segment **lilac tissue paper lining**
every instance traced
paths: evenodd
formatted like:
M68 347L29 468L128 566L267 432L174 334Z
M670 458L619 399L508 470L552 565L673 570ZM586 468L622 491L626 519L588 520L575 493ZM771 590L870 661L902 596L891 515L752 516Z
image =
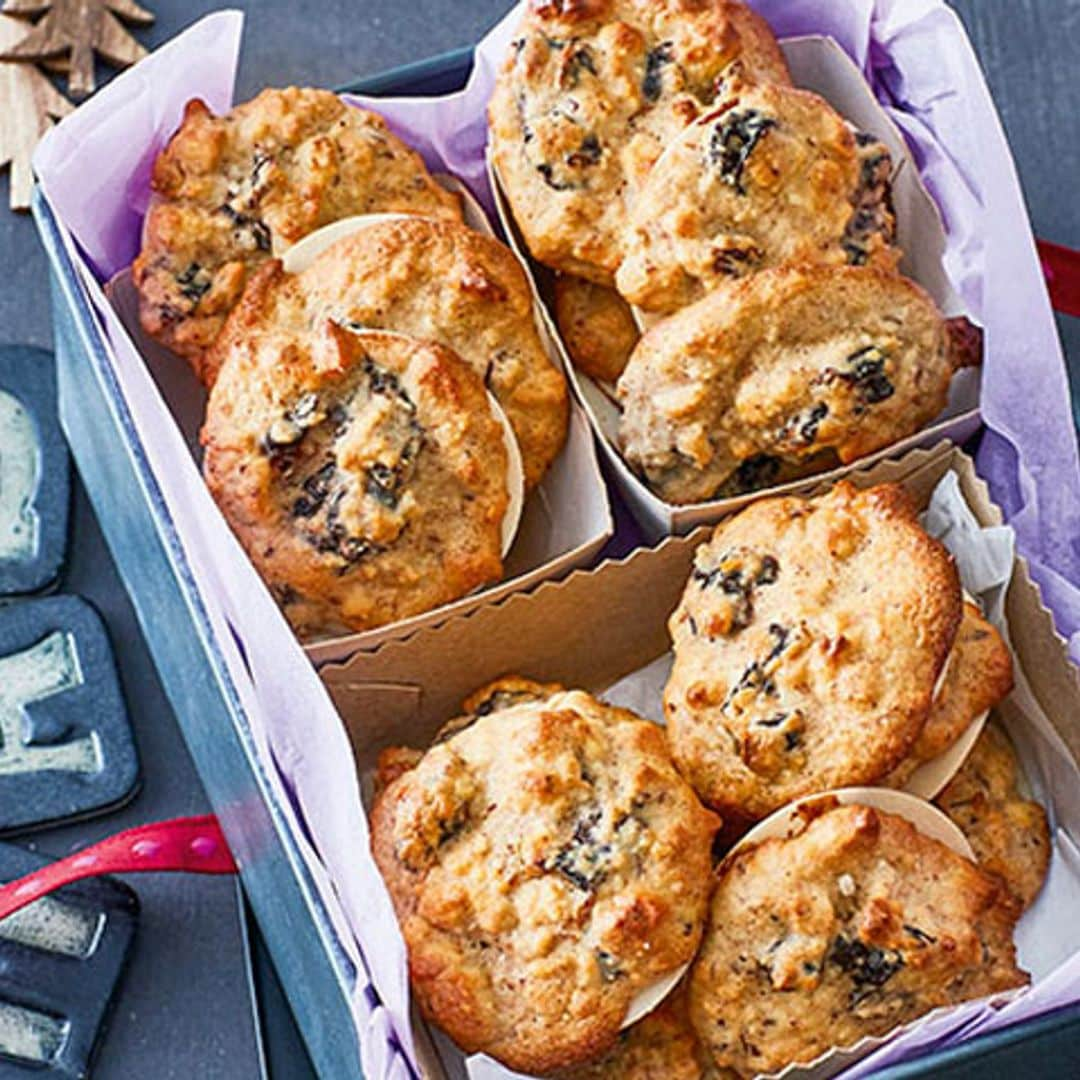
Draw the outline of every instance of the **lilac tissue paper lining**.
M209 16L113 82L45 137L35 157L36 168L103 328L115 374L245 711L259 756L329 915L358 974L351 998L367 1076L404 1076L415 1067L404 948L384 886L367 852L367 828L347 737L324 688L212 500L156 386L100 289L100 283L130 263L137 251L152 159L176 127L188 97L199 95L217 112L230 105L243 18L234 11ZM947 271L987 336L982 409L987 428L977 463L1009 521L1075 658L1080 655L1080 474L1063 359L1011 156L974 54L955 15L938 0L750 0L780 35L829 34L856 60L912 146L925 181L941 207L948 234ZM512 12L479 45L475 70L465 91L438 100L351 98L380 111L396 131L419 148L432 168L456 173L491 207L484 171L485 108L496 68L520 16ZM1080 999L1080 965L1073 962L998 1012L975 1004L908 1033L849 1071L851 1076L956 1038Z

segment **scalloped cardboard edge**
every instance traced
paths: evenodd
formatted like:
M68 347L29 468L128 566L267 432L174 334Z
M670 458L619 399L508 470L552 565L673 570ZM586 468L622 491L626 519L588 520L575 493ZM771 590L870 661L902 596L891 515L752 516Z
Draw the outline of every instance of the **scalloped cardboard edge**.
M371 795L369 777L380 750L393 745L425 746L447 717L456 715L462 700L480 685L509 671L600 692L669 650L667 620L683 591L697 546L712 532L705 526L687 536L668 537L658 544L514 595L355 656L345 663L325 665L320 672L347 728L365 787L365 800ZM1025 674L1037 701L1075 759L1080 760L1080 671L1069 659L1065 640L1060 636L1022 557L1017 558L1005 600L1015 659ZM945 473L955 471L964 497L982 526L1001 525L1004 519L969 456L946 440L930 449L915 448L897 460L886 460L853 471L846 477L859 488L887 482L901 483L922 508ZM442 1054L423 1054L425 1070L433 1077L464 1075L447 1039L436 1031L434 1041ZM1011 711L1008 699L998 709L1008 728ZM832 487L830 482L817 482L814 492Z
M945 437L959 444L976 432L982 421L979 406L981 372L977 368L961 370L954 375L947 406L941 417L919 431L851 463L823 473L739 496L682 506L665 503L632 471L617 447L617 410L610 393L574 367L553 317L550 299L552 272L533 260L514 220L488 148L487 172L499 220L509 244L530 273L548 333L559 347L569 380L589 419L603 455L636 521L651 541L713 522L759 498L775 494L807 491L822 481L833 481L883 459L899 457L914 448L933 446ZM797 84L826 98L846 117L879 136L888 145L896 161L898 240L906 251L900 268L925 288L947 315L962 313L963 307L944 270L945 233L940 211L921 180L915 160L894 122L877 102L852 59L830 38L807 35L780 42Z

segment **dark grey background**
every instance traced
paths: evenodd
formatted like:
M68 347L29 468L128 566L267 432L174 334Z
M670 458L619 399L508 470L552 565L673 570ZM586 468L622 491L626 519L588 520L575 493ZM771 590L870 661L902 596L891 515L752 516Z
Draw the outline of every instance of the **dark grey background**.
M242 915L229 880L159 876L133 880L145 907L136 952L95 1076L246 1080L259 1075L257 1035L251 1015L241 935ZM985 68L1016 156L1037 234L1080 248L1080 222L1075 183L1080 157L1080 88L1076 76L1080 54L1080 0L955 0ZM239 97L247 97L265 85L300 83L333 87L390 67L474 41L507 9L510 0L337 0L315 4L282 0L235 4L249 13L240 70ZM41 833L34 841L40 850L59 855L114 830L143 821L204 811L205 801L84 497L78 494L74 531L76 550L65 587L83 592L99 606L109 623L138 733L145 778L142 793L125 809L100 821ZM7 213L5 179L0 194L0 340L51 345L45 261L30 220ZM138 37L152 47L218 6L201 0L149 0L159 19ZM304 1072L274 998L268 1042L278 1049L276 1074L294 1079ZM1075 388L1080 376L1080 321L1061 320Z

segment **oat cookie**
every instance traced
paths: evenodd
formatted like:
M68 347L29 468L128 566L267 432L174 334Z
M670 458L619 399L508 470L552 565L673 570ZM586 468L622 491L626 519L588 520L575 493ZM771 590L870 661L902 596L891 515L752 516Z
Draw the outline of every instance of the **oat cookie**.
M786 64L765 21L736 0L532 0L499 74L489 110L492 158L516 220L534 258L559 270L609 285L620 262L627 211L643 179L670 139L712 103L720 79L732 73L734 64L747 80L789 82Z
M435 608L501 576L501 526L508 502L504 429L494 415L481 380L465 362L445 347L388 333L353 333L328 322L305 336L267 337L247 354L234 353L212 390L203 434L205 475L212 494L295 629L302 635L372 628Z
M535 323L531 287L517 258L502 243L456 223L412 217L379 221L334 243L300 274L286 275L277 261L269 263L252 280L211 354L211 366L220 367L234 351L245 352L263 336L303 332L329 318L346 327L387 329L438 342L454 350L472 366L500 402L518 438L528 487L536 485L565 442L568 419L566 380L547 356Z
M939 756L951 747L975 719L995 706L1013 689L1012 655L1000 633L985 618L976 604L965 600L962 621L947 663L945 674L930 711L927 723L908 757L882 783L901 788L919 766Z
M907 756L925 726L937 680L961 621L962 596L955 566L945 548L921 529L913 505L901 488L887 485L861 491L842 481L825 495L811 499L792 497L761 500L719 525L697 552L684 594L669 622L675 661L663 696L669 741L678 767L706 802L715 807L728 824L750 824L797 797L828 789L874 783Z
M554 284L555 317L563 341L574 366L593 379L603 383L614 384L622 373L640 335L629 306L615 290L572 275L558 274Z
M744 1077L774 1072L793 1062L807 1062L835 1047L852 1045L863 1037L881 1035L936 1008L1025 985L1028 977L1016 967L1012 936L1018 909L1000 882L939 842L922 835L905 819L855 804L826 811L795 838L769 840L738 853L722 864L704 941L690 978L690 1018L712 1063Z
M348 216L374 212L411 212L460 221L460 200L436 185L419 156L393 135L378 115L348 105L329 91L294 88L268 90L218 118L199 99L189 102L180 128L155 162L151 184L157 198L148 212L142 251L134 265L134 280L140 295L140 318L147 333L190 361L208 385L213 372L203 370L203 359L254 268L319 227Z
M624 409L619 435L627 460L668 503L690 503L767 487L783 478L786 471L855 460L917 431L944 410L954 367L970 361L970 352L953 349L955 338L930 297L912 281L873 267L777 267L719 286L694 304L658 323L640 340L617 388Z
M583 693L539 687L538 694L454 726L451 735L428 750L414 769L399 773L377 800L371 815L372 850L390 891L408 949L411 979L419 1006L468 1053L484 1051L516 1070L538 1075L572 1068L605 1054L614 1045L628 1007L638 993L690 961L700 940L711 881L710 843L717 823L673 768L659 727ZM479 703L493 697L488 687ZM388 758L400 770L401 758Z
M648 176L631 213L625 257L615 277L619 291L632 302L649 311L669 313L698 300L716 284L785 263L876 265L893 271L901 254L892 244L896 227L890 198L892 165L888 149L871 135L855 132L825 100L812 93L776 84L739 87L687 129L669 146Z
M1040 891L1049 869L1051 845L1046 813L1039 804L1022 796L1018 789L1019 771L1015 753L1006 735L996 724L987 724L962 768L934 801L965 833L982 867L1003 879L1024 908L1029 907Z

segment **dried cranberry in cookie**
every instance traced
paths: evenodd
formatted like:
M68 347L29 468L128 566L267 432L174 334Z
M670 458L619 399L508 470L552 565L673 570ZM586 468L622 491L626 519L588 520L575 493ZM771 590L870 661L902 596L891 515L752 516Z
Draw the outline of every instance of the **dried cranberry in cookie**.
M874 783L908 755L926 725L936 683L960 625L962 600L956 569L946 549L922 530L911 502L899 487L885 486L859 491L845 481L820 498L775 498L759 501L721 524L696 553L691 578L669 623L675 661L663 695L668 737L676 763L704 801L716 808L730 826L746 826L794 799L823 790Z
M516 220L535 259L556 268L609 286L621 260L626 214L642 181L670 139L712 103L720 81L738 68L748 80L789 82L786 66L768 25L745 4L731 0L532 0L500 71L489 110L492 158Z
M268 90L218 118L199 100L190 101L179 129L155 161L152 180L155 197L147 216L142 250L134 266L134 280L140 294L140 318L146 331L173 351L189 359L204 382L211 384L214 371L204 368L203 360L254 268L319 227L352 215L376 212L410 212L461 221L460 200L434 183L419 155L402 143L376 114L346 105L337 95L326 91L294 87Z

